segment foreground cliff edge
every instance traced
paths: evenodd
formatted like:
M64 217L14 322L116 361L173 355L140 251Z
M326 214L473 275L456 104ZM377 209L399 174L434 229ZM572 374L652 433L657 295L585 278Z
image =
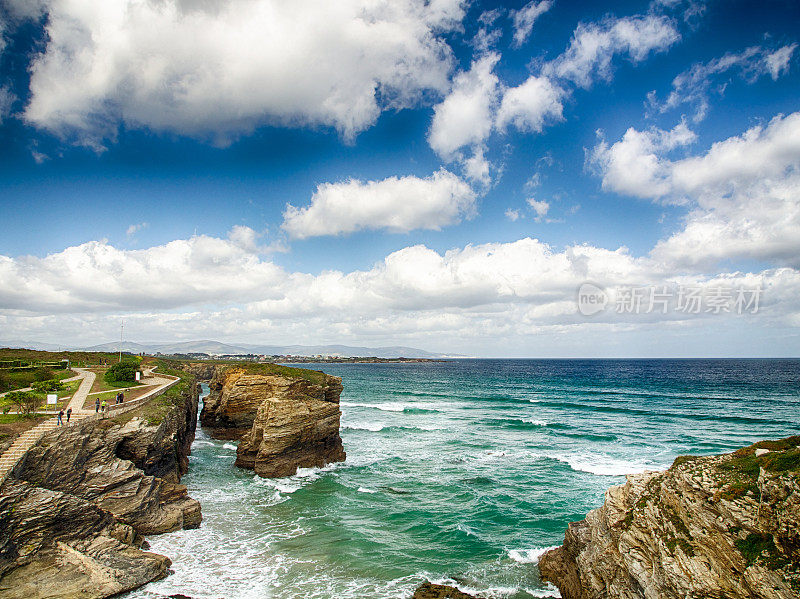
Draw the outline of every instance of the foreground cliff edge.
M340 395L343 389L341 378L312 370L293 368L272 364L227 364L187 363L180 366L199 378L209 381L210 395L205 399L200 418L202 426L213 438L239 440L236 463L239 467L254 470L257 475L264 477L281 477L294 475L298 468L321 467L327 464L344 461L346 456L340 435Z
M585 520L569 524L563 546L544 554L538 565L543 579L557 585L564 599L613 599L618 598L679 599L797 599L800 593L800 435L779 441L764 441L730 454L702 457L680 456L666 472L650 472L629 476L625 484L608 489L603 506L590 512Z
M60 597L92 599L112 596L168 575L169 558L146 551L144 536L199 526L201 519L200 504L189 497L179 478L187 471L189 450L195 434L198 400L194 378L181 372L183 380L158 397L132 411L102 420L85 421L48 432L21 460L0 487L0 599Z

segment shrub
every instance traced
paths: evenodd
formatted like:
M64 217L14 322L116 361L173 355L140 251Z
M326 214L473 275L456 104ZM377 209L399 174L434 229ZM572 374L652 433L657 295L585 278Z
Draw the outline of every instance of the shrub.
M54 378L54 374L52 370L48 367L39 367L34 372L34 380L42 382L50 380Z
M35 412L39 405L41 400L34 394L30 392L25 392L13 391L4 396L4 399L8 406L17 406L17 411L27 415Z
M139 366L138 362L130 361L126 360L111 366L106 373L104 377L108 382L135 382L135 373L139 370Z
M55 379L50 380L42 381L32 383L32 387L34 391L41 393L55 393L62 390L66 388L65 384L59 380Z

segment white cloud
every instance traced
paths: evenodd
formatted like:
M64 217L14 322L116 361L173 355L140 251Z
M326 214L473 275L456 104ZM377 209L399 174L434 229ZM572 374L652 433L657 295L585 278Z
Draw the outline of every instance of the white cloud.
M446 160L453 160L460 149L466 146L481 144L490 135L494 120L493 116L497 99L498 77L492 72L499 58L499 54L491 53L473 62L469 71L459 73L454 77L451 91L443 101L434 107L434 114L428 137L430 147Z
M133 237L137 232L149 226L148 222L141 222L143 223L132 224L127 228L126 232L126 236L129 238Z
M116 328L122 314L133 339L219 338L236 342L287 343L351 342L370 345L402 342L446 350L500 355L537 353L543 344L571 355L595 355L594 343L638 333L643 344L660 330L659 340L668 343L682 323L703 338L709 338L708 329L726 318L697 315L620 315L611 310L588 320L577 315L575 293L579 285L588 280L607 288L656 284L716 286L763 285L763 311L733 323L738 335L747 325L756 334L769 337L767 328L782 330L791 322L800 322L800 273L793 269L772 269L757 273L678 277L661 262L632 256L625 248L612 251L581 244L558 251L534 239L466 246L441 253L420 245L393 252L367 270L325 271L315 275L287 271L228 240L200 236L142 250L121 251L105 242L92 242L41 258L0 256L0 329L5 339L31 337L71 343L104 341Z
M463 161L464 174L470 180L481 184L486 187L491 184L490 165L484 156L485 148L476 145L473 149L473 155Z
M527 202L530 207L536 214L535 220L538 222L545 216L546 216L550 208L550 204L545 201L538 201L533 198L529 198Z
M689 203L691 209L681 230L661 242L653 249L652 256L667 263L692 268L712 265L721 260L740 258L763 260L800 267L800 116L799 112L786 116L777 116L766 126L756 126L737 136L715 143L705 154L672 161L660 155L673 145L687 139L686 133L674 134L655 131L644 133L630 129L622 140L608 147L603 143L595 149L594 159L603 171L603 188L641 197ZM666 136L667 142L658 142L659 136Z
M300 239L314 236L347 234L362 229L386 229L393 232L407 232L414 229L437 229L460 222L462 218L469 218L474 214L476 197L475 193L469 185L445 169L441 169L425 179L413 176L393 177L378 181L367 181L351 180L341 183L326 183L318 186L309 206L302 208L287 205L282 227L291 237Z
M683 123L668 131L652 128L646 131L639 131L633 128L628 129L621 140L609 147L604 140L592 151L591 161L600 167L603 175L603 189L643 198L661 198L668 195L672 190L668 177L666 164L660 159L660 154L695 141L696 135Z
M515 11L511 11L510 15L513 20L513 26L514 30L513 39L513 45L518 48L522 46L531 34L535 21L543 14L552 8L553 4L553 0L542 0L538 2L534 0L533 0L520 9Z
M561 100L565 92L545 77L532 76L519 86L505 90L497 115L496 121L498 129L505 130L509 124L513 124L518 130L525 132L541 132L546 120L558 121L563 119L563 106Z
M0 255L0 305L5 309L33 311L43 313L66 312L86 312L121 309L170 309L220 301L246 301L265 297L282 276L279 268L272 263L259 261L253 254L232 241L203 236L196 236L186 240L179 240L142 250L122 251L104 241L93 241L41 258L25 256L14 259Z
M672 90L664 102L658 102L654 91L648 95L651 106L661 113L685 104L693 105L695 112L694 117L695 123L703 120L709 111L711 93L723 94L726 85L715 85L721 76L733 71L738 72L740 78L749 83L753 83L763 76L770 75L774 81L782 74L788 71L790 59L798 44L794 43L780 48L774 51L756 46L750 47L738 53L729 53L705 63L694 64L691 68L675 77L672 83Z
M624 54L633 63L641 62L652 52L664 51L681 38L671 19L662 16L648 15L622 18L607 18L598 23L586 24L580 23L575 31L569 47L553 61L545 65L544 74L568 80L587 89L596 77L608 80L611 76L611 62L614 55Z
M518 209L512 209L510 208L505 211L505 215L508 220L514 222L520 219L522 215Z
M457 26L463 15L462 0L439 0L428 3L417 0L344 0L337 2L301 0L287 4L278 0L211 0L207 2L108 0L99 4L88 0L47 0L47 48L31 64L31 98L24 115L32 124L60 135L75 135L85 143L95 145L114 136L120 124L207 138L223 144L266 123L290 126L333 126L348 140L374 123L383 109L413 106L427 89L442 93L447 88L452 52L439 35Z
M797 42L783 47L767 55L764 59L767 68L773 80L777 80L781 75L787 73L789 69L789 64L794 51L798 46Z

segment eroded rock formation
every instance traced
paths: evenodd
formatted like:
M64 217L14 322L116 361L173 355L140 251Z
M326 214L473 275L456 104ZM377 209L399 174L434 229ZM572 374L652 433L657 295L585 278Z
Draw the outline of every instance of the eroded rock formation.
M145 535L199 526L201 518L199 503L189 497L185 487L178 482L188 465L187 457L196 426L197 395L187 382L182 391L162 398L157 410L152 405L114 419L78 423L49 432L23 458L0 489L0 598L79 597L86 599L105 597L129 590L166 575L170 560L142 550Z
M411 599L478 599L477 597L465 593L454 587L446 585L442 585L429 582L424 582L415 592Z
M219 368L211 381L211 393L205 401L200 422L217 438L240 440L237 453L236 466L253 469L262 477L280 477L294 474L298 467L317 467L334 462L343 461L346 457L339 434L340 416L339 396L342 390L341 379L320 372L263 365Z
M800 436L780 441L759 443L728 455L678 458L669 470L629 476L626 484L608 489L603 506L590 512L585 520L570 524L562 547L544 554L539 563L541 576L558 586L564 599L703 599L797 599L800 591Z

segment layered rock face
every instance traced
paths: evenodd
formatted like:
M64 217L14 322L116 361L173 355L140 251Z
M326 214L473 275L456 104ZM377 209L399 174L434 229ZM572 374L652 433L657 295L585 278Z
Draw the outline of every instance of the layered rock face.
M201 417L202 426L209 428L213 437L239 440L236 465L254 470L261 477L280 477L294 474L298 467L317 467L344 460L346 456L339 433L340 415L339 397L342 390L341 379L318 372L313 373L313 379L287 374L261 373L243 368L231 367L218 371L210 383L211 393L205 402Z
M762 442L734 453L719 456L678 458L669 470L629 476L626 484L608 489L603 506L589 513L584 521L570 524L562 547L544 554L538 563L542 578L556 584L564 599L702 599L797 599L800 591L800 436L781 441Z
M177 482L188 466L187 455L194 436L197 410L197 393L187 388L164 413L156 424L134 414L112 419L80 423L50 431L26 455L0 489L0 598L74 597L89 598L107 597L131 589L166 575L170 562L166 557L142 551L144 535L200 526L200 504L189 497L185 487Z

